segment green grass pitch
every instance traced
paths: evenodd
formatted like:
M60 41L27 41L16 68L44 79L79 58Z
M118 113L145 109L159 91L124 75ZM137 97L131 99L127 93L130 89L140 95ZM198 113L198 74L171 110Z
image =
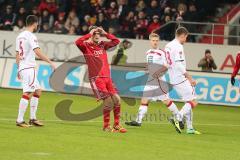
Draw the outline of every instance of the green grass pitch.
M97 104L96 100L92 97L51 93L43 93L40 102L38 113L38 118L44 121L45 126L41 128L32 127L30 128L18 128L14 125L17 114L19 99L21 95L21 90L16 90L0 89L0 160L91 160L95 159L100 160L104 159L121 160L240 160L240 108L208 105L199 105L194 111L194 123L196 128L204 134L200 135L189 135L176 133L173 127L164 118L160 119L149 119L143 123L142 128L126 127L129 132L125 134L115 133L106 133L102 131L101 117L85 122L74 122L60 121L56 116L54 110L56 105L60 100L67 99L72 99L74 102L71 110L74 114L90 110L92 106ZM169 115L169 111L159 102L150 104L149 109L149 114L163 113ZM128 115L137 113L139 102L134 106L129 106L123 102L122 107L123 114L128 113ZM25 116L25 120L28 121L29 115L28 111ZM183 104L177 103L179 107Z

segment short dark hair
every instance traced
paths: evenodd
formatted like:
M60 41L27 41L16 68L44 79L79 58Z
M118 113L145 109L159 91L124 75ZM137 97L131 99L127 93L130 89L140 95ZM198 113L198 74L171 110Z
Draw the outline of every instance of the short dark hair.
M184 27L178 27L176 31L176 35L178 36L183 35L181 34L188 35L189 34L188 30Z
M206 49L205 52L205 54L210 53L211 53L210 49Z
M34 24L34 23L38 23L38 17L34 15L28 15L26 19L26 26L30 26Z
M99 27L94 25L89 27L89 32L94 29L98 28Z

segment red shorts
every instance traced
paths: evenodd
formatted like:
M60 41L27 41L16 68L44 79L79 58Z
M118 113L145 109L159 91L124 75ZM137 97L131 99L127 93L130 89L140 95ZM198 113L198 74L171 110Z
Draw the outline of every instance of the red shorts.
M96 78L91 78L90 81L91 87L93 91L95 96L96 96L97 100L104 99L117 93L117 89L112 81L113 80L109 77L94 77Z

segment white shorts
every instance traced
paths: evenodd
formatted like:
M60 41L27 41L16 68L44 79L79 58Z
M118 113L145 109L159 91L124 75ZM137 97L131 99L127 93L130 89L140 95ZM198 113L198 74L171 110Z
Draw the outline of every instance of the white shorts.
M173 89L175 89L177 93L183 101L191 101L195 99L196 99L195 89L190 83L188 80L186 80L181 83L174 85L173 84Z
M168 94L169 92L168 85L165 80L165 77L158 79L154 79L149 77L148 81L147 81L145 86L144 89L143 94L143 98L145 98L152 101L156 101L158 100L163 101L169 99L169 94Z
M33 67L29 68L26 68L19 71L19 75L22 83L23 92L25 93L26 92L36 92L34 91L40 89L40 87L39 82L38 82L36 73L35 68L31 68Z

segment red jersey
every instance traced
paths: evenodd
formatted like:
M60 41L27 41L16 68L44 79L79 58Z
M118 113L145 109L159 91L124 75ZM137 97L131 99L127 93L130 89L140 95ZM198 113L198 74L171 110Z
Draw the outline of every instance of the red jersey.
M85 58L86 62L88 66L89 78L100 77L110 77L110 67L109 67L107 55L106 50L119 44L120 41L113 35L111 34L107 34L106 37L107 38L111 40L112 41L102 41L97 44L90 42L85 41L88 40L92 35L89 33L76 40L75 43L77 46L82 52Z
M235 77L237 75L240 68L240 54L239 52L236 58L236 63L233 70L232 77Z

